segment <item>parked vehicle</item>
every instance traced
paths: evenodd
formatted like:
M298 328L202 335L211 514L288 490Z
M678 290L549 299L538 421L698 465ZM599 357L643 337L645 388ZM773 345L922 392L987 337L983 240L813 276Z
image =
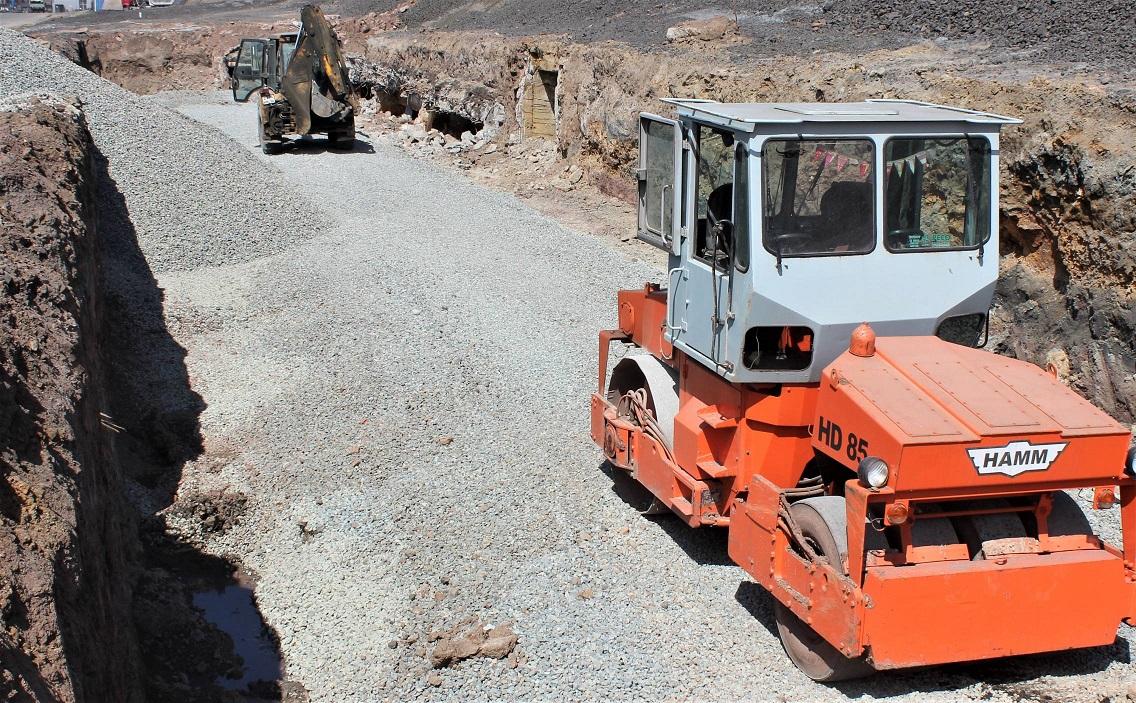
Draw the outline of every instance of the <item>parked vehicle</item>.
M627 472L653 496L652 510L671 511L692 528L728 530L728 556L772 595L778 632L789 658L810 678L827 682L893 669L1114 644L1120 622L1136 623L1136 450L1128 449L1133 433L1038 366L982 350L999 267L999 132L1015 118L913 101L879 100L846 104L738 104L672 99L677 119L641 115L639 236L669 253L668 283L618 292L618 328L600 333L597 392L591 397L591 435L612 465ZM1091 489L1094 509L1120 505L1120 542L1098 536L1069 492ZM609 345L616 340L630 345L605 382ZM703 632L700 651L713 651ZM647 575L644 588L662 588Z

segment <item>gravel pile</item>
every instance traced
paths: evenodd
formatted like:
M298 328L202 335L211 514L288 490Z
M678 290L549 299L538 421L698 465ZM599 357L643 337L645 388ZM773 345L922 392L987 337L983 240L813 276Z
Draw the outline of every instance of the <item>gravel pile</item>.
M275 252L312 234L318 222L306 208L294 211L282 205L296 201L296 192L281 184L278 172L216 133L152 101L143 99L77 66L21 34L0 27L0 96L45 92L76 96L82 101L96 145L109 162L109 173L124 196L140 249L154 272L219 265L250 260ZM255 118L247 116L240 127L255 135Z
M1130 1L1060 0L1020 0L994 3L983 0L952 0L945 2L934 0L825 0L822 19L854 33L880 31L911 33L922 38L983 39L995 45L1028 50L1038 58L1051 61L1096 64L1104 62L1127 66L1136 61L1136 44L1132 42L1131 29L1136 26L1136 4Z

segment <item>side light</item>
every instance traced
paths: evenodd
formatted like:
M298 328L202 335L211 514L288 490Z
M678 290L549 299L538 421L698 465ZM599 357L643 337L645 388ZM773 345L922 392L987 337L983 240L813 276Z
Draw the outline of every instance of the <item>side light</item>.
M858 479L864 486L875 489L878 489L886 485L889 477L889 467L883 460L877 457L870 456L865 458L859 463L858 474Z
M1118 501L1114 487L1094 487L1093 504L1093 510L1103 510L1112 508L1116 506Z

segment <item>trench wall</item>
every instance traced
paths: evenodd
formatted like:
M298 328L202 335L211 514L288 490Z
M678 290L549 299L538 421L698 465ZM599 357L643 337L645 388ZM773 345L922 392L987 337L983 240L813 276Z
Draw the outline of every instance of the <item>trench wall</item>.
M0 699L7 701L142 701L140 672L130 609L137 551L136 527L124 502L123 482L106 415L108 395L100 336L104 316L99 283L98 228L95 213L95 151L81 109L72 101L28 97L0 104L0 254L5 266L0 271L0 463L0 685Z

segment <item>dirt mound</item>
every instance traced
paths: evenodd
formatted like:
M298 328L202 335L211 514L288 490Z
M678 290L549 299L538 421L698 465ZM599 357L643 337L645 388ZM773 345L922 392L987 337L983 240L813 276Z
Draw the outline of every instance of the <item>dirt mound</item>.
M137 655L129 608L137 542L133 525L122 502L123 484L106 423L107 393L99 339L103 307L98 282L91 136L77 104L29 97L0 106L0 177L3 187L1 250L6 263L0 282L0 444L0 621L0 700L142 700Z

